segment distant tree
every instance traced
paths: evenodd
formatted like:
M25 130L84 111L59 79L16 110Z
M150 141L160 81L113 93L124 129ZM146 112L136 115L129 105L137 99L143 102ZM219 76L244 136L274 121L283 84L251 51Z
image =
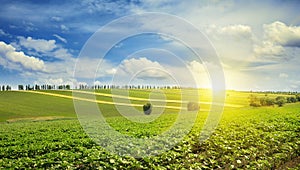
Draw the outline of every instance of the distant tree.
M292 97L287 97L287 103L293 103L297 102L297 100L295 96L290 96Z
M267 97L266 100L266 105L269 106L273 106L275 104L275 100Z
M260 107L261 106L260 102L261 101L257 98L258 97L252 94L249 96L250 101L248 102L250 102L250 106L256 107Z
M273 99L271 99L267 97L262 97L264 98L260 98L260 102L261 106L273 106L275 104L275 100Z
M24 90L24 86L22 85L18 85L18 90Z
M300 101L300 94L297 94L296 97L297 101Z
M67 85L65 86L67 90L70 90L70 85Z
M7 84L5 90L7 91L11 90L11 87L8 85Z
M5 91L5 86L3 84L2 89L2 91Z
M151 103L145 103L147 104L143 105L143 110L145 115L150 115L152 111L152 107Z
M276 97L275 102L279 107L282 107L286 102L286 101L285 97L281 96L277 96L279 97Z
M40 90L40 86L36 84L35 86L35 90Z

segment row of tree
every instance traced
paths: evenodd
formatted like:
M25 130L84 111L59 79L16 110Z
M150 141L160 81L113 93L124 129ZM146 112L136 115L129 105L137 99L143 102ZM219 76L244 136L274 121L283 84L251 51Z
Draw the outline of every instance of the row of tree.
M300 93L296 91L250 91L250 93L254 93L252 92L263 94L261 93L266 94L275 94L290 95L296 95Z
M98 85L90 86L82 84L79 84L81 85L75 87L74 89L114 89L180 89L180 87L178 86L160 86L142 85L126 85L122 86L114 85ZM71 88L71 86L67 84L65 85L57 85L59 86L46 84L42 85L33 85L27 84L29 85L18 85L18 90L56 90L54 89L63 90L70 90ZM11 89L10 85L9 88Z
M282 96L278 96L275 98L270 98L266 95L263 97L259 98L255 95L251 94L249 97L250 101L250 106L258 107L263 106L274 106L275 104L279 106L280 107L284 105L286 103L294 103L299 101L300 103L300 94L295 95L286 97Z
M179 89L181 88L178 86L162 86L146 85L126 85L122 86L116 85L98 85L90 86L81 84L80 86L79 84L78 88L76 86L75 89Z
M18 85L18 90L51 90L60 89L64 89L69 90L70 88L71 90L70 85L57 85L59 86L44 84L46 85L31 85L27 84L29 85Z
M12 89L11 86L7 85L3 85L1 86L0 84L0 91L8 91Z

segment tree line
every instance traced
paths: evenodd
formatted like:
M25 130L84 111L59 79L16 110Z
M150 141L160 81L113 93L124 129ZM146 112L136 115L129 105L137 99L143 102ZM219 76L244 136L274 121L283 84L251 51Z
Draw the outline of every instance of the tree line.
M71 88L71 86L69 85L57 85L59 86L46 84L42 85L36 85L38 84L33 85L27 84L29 85L18 85L18 90L57 90L55 89L62 90L70 90Z
M77 89L180 89L180 87L178 86L163 86L147 85L125 85L121 86L117 85L98 85L90 86L82 84L77 87L74 88Z
M12 89L11 86L7 85L3 85L1 86L0 84L0 91L10 91Z
M269 98L267 94L264 95L266 96L260 98L253 94L250 94L249 98L250 100L250 106L256 107L267 106L274 106L275 104L281 107L286 103L291 103L300 102L300 94L298 93L295 94L297 95L293 95L286 97L282 96L278 96L275 98Z
M87 89L180 89L180 87L178 86L165 86L145 85L125 85L121 86L117 85L98 85L90 86L82 84L79 85L74 87L73 89L78 89L82 90ZM48 84L38 85L39 84L31 85L29 84L25 85L19 84L18 86L18 90L68 90L72 89L70 85L69 84L61 85L52 85ZM8 91L12 89L10 85L0 85L0 91Z

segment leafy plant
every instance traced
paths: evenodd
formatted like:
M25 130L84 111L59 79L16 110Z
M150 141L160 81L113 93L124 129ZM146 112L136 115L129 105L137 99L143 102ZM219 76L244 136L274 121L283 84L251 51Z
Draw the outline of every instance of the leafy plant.
M150 115L152 111L152 107L151 103L145 103L147 104L143 105L143 110L145 115Z

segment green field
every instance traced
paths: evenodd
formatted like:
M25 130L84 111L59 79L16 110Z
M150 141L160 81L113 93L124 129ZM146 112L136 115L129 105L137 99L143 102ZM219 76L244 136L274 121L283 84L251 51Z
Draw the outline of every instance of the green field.
M200 109L192 130L176 145L169 150L161 154L142 158L137 158L129 156L119 156L109 152L94 142L85 132L77 119L73 104L71 91L42 91L40 92L66 96L62 97L26 92L9 91L0 93L0 168L34 168L93 169L97 168L108 169L282 169L287 168L300 169L300 102L287 104L282 107L275 106L267 107L249 107L249 98L250 92L227 91L224 111L219 125L210 138L203 142L199 141L200 133L208 114L206 110L210 108L211 92L207 90L200 90ZM150 138L168 130L178 118L178 109L165 109L164 113L151 123L141 123L133 122L121 116L112 104L105 104L97 103L105 119L114 129L122 134L137 138ZM147 102L150 91L142 90L130 90L129 96L139 98L138 100L131 100L132 103L141 105ZM167 89L163 90L168 100L180 100L180 90ZM96 95L96 100L112 102L111 96ZM192 116L187 112L183 117L188 124ZM167 106L174 106L179 107L181 103L167 102ZM111 94L109 90L99 90L95 93ZM275 98L279 94L266 94L271 98ZM260 97L265 96L264 93L254 94ZM153 114L148 117L156 116L154 107ZM144 150L137 150L137 152L144 152ZM139 111L141 107L136 106ZM93 94L84 94L88 96ZM136 116L145 116L141 114Z

